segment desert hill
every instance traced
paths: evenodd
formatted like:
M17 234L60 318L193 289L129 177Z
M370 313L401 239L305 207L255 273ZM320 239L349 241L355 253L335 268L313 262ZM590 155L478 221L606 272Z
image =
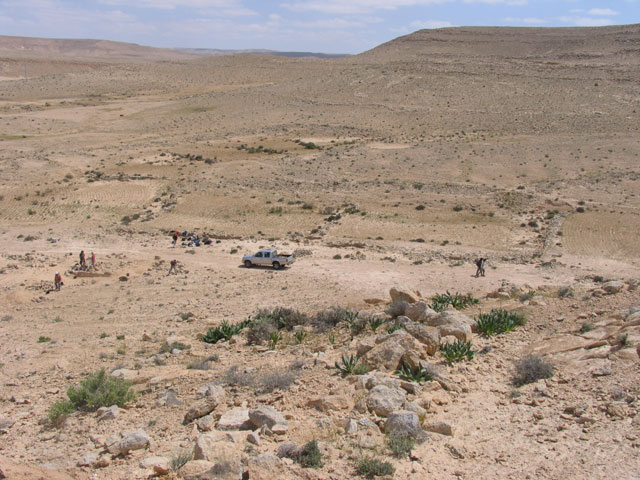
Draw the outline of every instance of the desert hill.
M0 418L0 477L95 478L222 478L342 480L346 478L453 479L470 478L635 478L640 470L640 335L638 293L640 265L639 82L638 25L587 29L459 28L416 32L353 57L326 59L255 55L192 56L109 42L65 43L40 40L3 50L0 60ZM295 264L285 269L243 266L241 257L263 247L294 254ZM109 395L91 396L87 379L104 387ZM475 276L478 257L488 258L485 275ZM60 272L63 286L54 290L54 273ZM172 231L187 232L172 246ZM83 250L88 267L78 265Z

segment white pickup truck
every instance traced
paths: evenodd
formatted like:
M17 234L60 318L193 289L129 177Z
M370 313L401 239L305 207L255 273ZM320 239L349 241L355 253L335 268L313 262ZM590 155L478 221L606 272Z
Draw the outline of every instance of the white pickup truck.
M274 249L263 249L252 255L247 255L242 258L243 263L245 267L249 268L255 265L260 266L271 266L276 270L294 263L294 258L293 254L280 254Z

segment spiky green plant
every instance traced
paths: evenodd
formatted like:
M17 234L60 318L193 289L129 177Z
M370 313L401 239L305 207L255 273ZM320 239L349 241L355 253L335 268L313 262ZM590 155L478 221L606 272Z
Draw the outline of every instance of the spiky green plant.
M456 310L461 310L466 308L471 305L478 304L479 300L469 293L465 295L463 295L457 292L453 295L448 291L444 294L437 294L432 297L432 303L431 307L434 311L439 312L444 311L447 307L449 305L453 306Z
M376 315L374 315L370 317L369 316L368 323L372 331L375 333L379 327L380 327L385 323L385 319L383 317Z
M341 363L336 362L335 367L345 376L354 374L355 375L359 375L367 373L370 369L367 365L359 363L360 357L356 355L348 354L343 354L341 358Z
M489 313L483 314L479 314L476 318L476 322L478 331L486 336L491 336L509 332L513 330L518 326L524 325L526 321L525 316L517 312L512 312L502 309L492 309Z
M420 365L415 368L403 361L395 374L404 380L416 382L420 383L433 380L433 375L426 369Z
M446 360L450 363L461 361L465 359L469 361L472 360L476 352L472 348L472 343L460 340L457 340L456 342L443 345L440 348L441 351Z

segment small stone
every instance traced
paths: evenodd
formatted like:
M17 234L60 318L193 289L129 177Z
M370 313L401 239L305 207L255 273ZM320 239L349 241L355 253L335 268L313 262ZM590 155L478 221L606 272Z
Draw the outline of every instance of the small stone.
M273 426L277 424L288 427L288 423L284 416L273 408L268 406L261 406L257 408L249 411L249 418L251 422L255 427L259 428L263 425L266 425L273 430Z
M226 412L221 415L216 426L220 430L247 430L252 429L252 423L249 416L249 411L247 408L237 407Z
M98 459L93 465L94 468L104 468L109 466L110 464L110 460L107 455L101 455Z
M611 364L608 363L593 371L592 374L594 376L606 376L611 375L612 371L612 369Z
M156 406L165 406L169 407L182 405L185 403L178 399L176 392L172 390L166 390L168 391L158 393L158 399L156 402Z
M96 454L94 453L87 453L78 461L76 465L79 467L87 467L91 466L96 462L98 458Z
M455 429L449 422L443 421L433 421L423 425L423 429L429 432L437 433L443 435L450 436L454 436Z
M279 424L275 424L271 429L272 432L277 435L285 435L288 430L288 425Z
M119 407L117 405L113 405L109 407L101 407L97 412L98 418L98 422L115 419L119 415L120 411Z
M171 463L169 459L165 457L155 456L151 457L148 457L142 460L140 463L141 468L152 469L157 475L167 475L171 470Z
M121 441L117 443L118 454L125 455L129 453L130 451L142 449L148 447L150 442L150 439L147 433L143 430L138 430L124 437Z
M252 444L256 445L260 445L260 436L258 432L250 432L247 436L247 441Z
M204 416L210 413L218 406L219 402L217 398L211 397L207 397L194 403L187 412L183 420L183 424L188 424L193 420Z
M389 415L384 427L385 433L396 436L400 436L404 437L413 436L420 430L420 421L418 417L413 411L402 410L393 412Z
M1 430L5 430L10 428L15 424L15 420L12 419L4 416L0 416L0 428Z
M350 434L352 434L357 433L358 429L358 423L353 419L349 419L345 427L345 433Z
M216 423L216 418L214 414L210 414L205 416L198 419L196 423L199 430L204 432L211 431L214 427Z

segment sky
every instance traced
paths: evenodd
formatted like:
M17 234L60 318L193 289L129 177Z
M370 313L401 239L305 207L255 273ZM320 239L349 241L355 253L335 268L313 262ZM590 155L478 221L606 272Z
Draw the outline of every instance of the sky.
M457 26L502 26L557 27L594 26L640 23L640 0L346 0L27 0L0 0L0 34L7 35L54 38L93 38L136 43L149 46L230 49L268 49L284 51L306 51L330 53L360 53L392 39L425 28L439 28Z

